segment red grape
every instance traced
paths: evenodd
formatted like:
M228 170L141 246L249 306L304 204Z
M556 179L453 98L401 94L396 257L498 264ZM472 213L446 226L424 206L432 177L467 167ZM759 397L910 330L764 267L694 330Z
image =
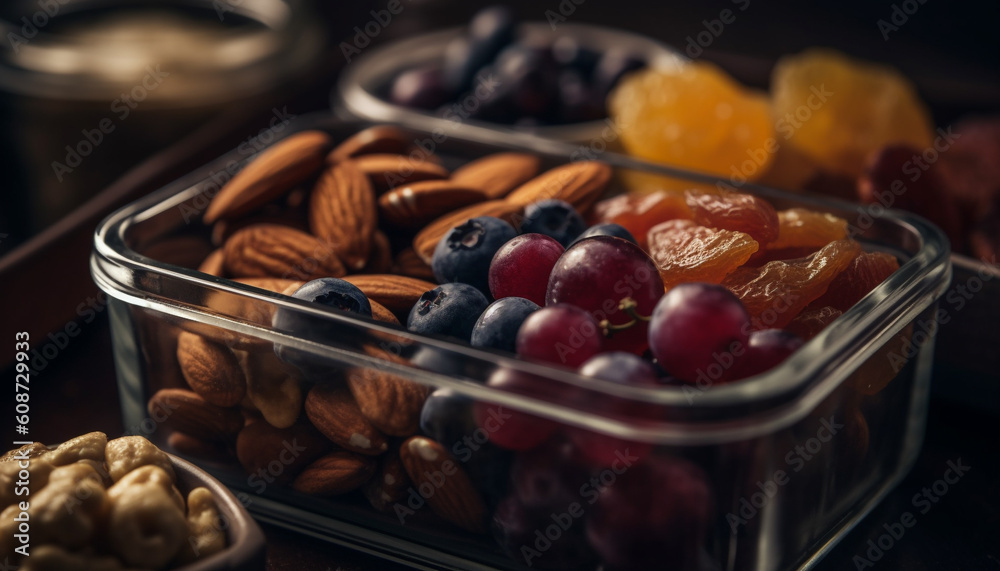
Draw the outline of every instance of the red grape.
M609 352L600 354L588 360L578 371L582 375L615 383L651 387L660 387L659 376L651 363L636 355L624 352ZM606 467L611 465L623 455L644 458L653 448L649 443L624 440L620 438L574 427L566 432L586 460L595 467ZM662 410L658 405L590 391L580 391L581 409L620 418L656 418Z
M739 299L724 287L712 284L686 283L674 287L657 304L649 325L649 340L652 351L662 367L670 374L688 383L717 383L730 381L737 358L746 351L749 328L749 316Z
M550 274L546 297L546 305L568 303L589 311L599 323L605 319L612 327L621 326L621 330L612 332L603 345L608 350L618 350L641 354L648 348L647 330L649 324L620 307L620 303L627 298L635 301L634 314L647 318L664 292L663 282L653 262L637 245L624 239L611 236L594 236L571 245L556 263Z
M755 331L750 334L746 353L738 359L737 366L733 376L733 380L750 377L767 371L778 365L803 345L803 340L797 335L791 332L778 329L770 329L766 330Z
M564 251L564 247L553 238L541 234L530 233L517 236L503 244L493 257L489 270L489 287L494 299L509 297L523 297L541 306L545 304L545 296L548 277L554 265Z
M700 553L711 524L715 502L705 474L699 467L684 459L661 456L651 456L640 462L632 465L611 485L602 488L587 521L587 539L609 569L699 569Z
M585 361L602 350L603 337L599 325L589 313L580 308L567 304L557 304L534 311L524 322L518 332L516 340L517 354L527 360L576 368Z
M556 428L556 422L501 405L487 402L476 401L474 411L477 424L486 431L492 443L509 450L529 450L546 441ZM556 383L547 379L512 369L501 367L492 374L487 384L495 389L517 393L530 397L539 397L551 400L556 398L559 388Z

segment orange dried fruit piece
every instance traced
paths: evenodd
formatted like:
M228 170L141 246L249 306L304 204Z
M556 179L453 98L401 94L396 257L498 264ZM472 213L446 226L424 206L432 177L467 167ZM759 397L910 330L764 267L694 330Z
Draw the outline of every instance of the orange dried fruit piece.
M633 72L621 80L608 98L609 113L615 124L622 127L621 139L624 147L632 155L663 163L728 177L738 173L741 181L755 180L766 171L772 158L767 149L774 144L774 127L772 122L769 101L759 93L746 89L715 65L702 61Z
M693 220L702 226L746 233L762 245L772 242L779 236L779 218L771 204L760 198L749 194L733 192L709 193L689 189L685 194L687 205L691 210Z
M816 161L822 169L841 173L855 178L862 175L867 156L889 144L909 144L921 149L931 146L933 136L931 116L910 81L893 68L855 60L833 50L814 49L780 59L773 70L771 82L776 131L792 145Z
M786 260L792 260L809 256L815 253L822 247L810 246L808 247L797 247L777 249L762 249L757 252L749 259L745 265L751 267L759 267L773 261Z
M785 330L796 334L806 342L817 335L837 318L843 314L842 310L827 306L820 307L808 307L800 313L785 326Z
M817 306L830 306L845 312L875 288L899 268L897 257L884 252L865 252L858 255L831 283L826 293L813 302Z
M800 208L795 208L778 212L778 235L775 241L766 245L769 250L810 247L817 249L831 242L847 238L847 221L828 213L817 212Z
M743 265L760 246L749 234L736 231L714 229L701 226L690 220L672 220L660 224L651 229L648 234L649 252L660 273L667 291L679 283L694 282L719 283L731 272Z
M595 223L609 222L618 224L629 230L643 249L647 249L647 235L654 226L663 222L676 219L691 219L691 214L683 194L663 191L658 191L649 194L629 193L607 199L595 205L594 214Z
M845 270L861 251L860 245L852 240L839 240L829 244L810 256L793 260L770 262L758 268L747 267L738 269L726 277L722 283L741 299L750 315L752 328L756 330L784 327L807 306L826 292L829 285L841 272Z

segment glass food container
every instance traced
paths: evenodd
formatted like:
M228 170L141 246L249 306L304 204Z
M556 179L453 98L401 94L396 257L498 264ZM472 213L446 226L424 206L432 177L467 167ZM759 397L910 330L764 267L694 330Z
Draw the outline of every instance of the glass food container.
M292 298L192 270L213 247L200 216L227 166L247 159L235 151L108 217L96 232L91 274L108 297L124 425L176 453L180 451L232 488L257 519L420 568L477 569L566 568L656 568L758 570L810 568L899 482L919 454L925 423L938 301L952 274L943 233L919 218L894 212L865 219L847 205L758 188L779 209L804 206L844 217L866 248L892 252L901 260L901 268L776 369L738 383L712 387L641 388L595 381L558 368L539 365L307 304ZM388 489L400 473L394 451L403 437L387 437L388 451L371 462L362 491L322 496L304 493L298 456L337 455L301 422L283 432L244 423L239 404L198 416L164 395L187 387L178 365L178 338L191 334L212 340L247 364L248 384L269 388L273 402L302 400L291 393L312 391L377 390L387 379L450 389L456 405L436 417L453 435L400 450L407 460L420 462L421 479ZM556 434L581 433L616 450L605 464L578 464L555 440L526 453L503 451L486 441L510 418L557 425ZM569 162L548 143L519 139L516 146L500 133L473 139L414 131L414 142L431 142L447 169L492 152L515 149L538 153L546 167ZM482 381L498 374L540 378L559 390L533 395L505 392ZM371 124L303 116L290 131L322 128L338 141ZM510 495L541 505L530 518L511 508ZM274 357L277 351L295 357L308 375ZM651 175L684 179L683 173L646 167ZM177 430L208 431L194 439ZM252 471L246 472L234 456L233 447Z
M374 48L360 56L345 69L338 84L333 103L334 107L347 115L382 122L400 122L422 129L433 130L443 119L427 111L408 108L392 103L384 95L390 80L404 71L416 68L431 62L442 61L449 42L463 33L465 28L453 28L402 40ZM634 33L589 24L563 23L556 27L544 22L528 22L518 25L517 35L527 42L565 37L574 39L583 47L602 53L613 49L644 57L651 68L670 68L687 59L666 45ZM503 129L510 131L528 131L540 137L567 142L584 142L600 136L608 127L608 120L602 120L551 126L519 127L463 118L464 112L478 104L461 101L449 116L449 120L462 122L467 130Z

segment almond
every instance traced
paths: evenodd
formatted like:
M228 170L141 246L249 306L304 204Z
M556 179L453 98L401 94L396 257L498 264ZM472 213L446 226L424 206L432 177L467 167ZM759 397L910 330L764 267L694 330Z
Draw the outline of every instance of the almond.
M372 154L358 157L353 160L357 165L370 179L376 191L381 192L403 184L407 184L425 180L442 179L448 178L449 172L441 166L421 156L415 158L406 155L390 154Z
M506 200L493 200L472 205L452 212L440 217L429 224L414 237L413 244L414 250L426 264L430 265L434 250L439 242L449 231L470 219L482 216L492 216L511 221L522 213L524 207L520 204Z
M187 456L209 460L217 462L222 461L228 461L231 457L231 453L226 445L218 442L206 440L177 431L171 433L167 440L168 447L181 454Z
M396 325L401 325L399 319L387 308L383 305L375 301L369 299L372 311L372 318L377 321L388 323Z
M435 491L427 497L428 505L441 517L469 531L480 533L485 531L486 506L463 469L442 445L424 436L415 436L402 443L400 450L400 456L407 473L417 489L426 485Z
M388 272L391 268L393 262L391 244L388 236L380 230L376 230L373 235L372 240L372 246L369 258L362 270L363 273L375 273L380 274Z
M318 172L322 167L324 158L332 144L328 134L318 131L305 131L287 137L261 153L232 178L213 198L204 215L204 222L209 225L223 218L237 218L286 193Z
M247 474L265 475L269 478L258 481L273 482L281 485L289 483L312 462L330 451L332 444L307 422L299 422L287 428L279 429L260 419L253 419L240 432L236 441L236 450L237 458Z
M236 435L242 428L244 423L243 418L237 409L220 407L209 403L195 392L183 389L160 389L149 399L148 408L151 418L169 429L179 431L206 440L215 441L228 439Z
M305 208L290 209L283 211L277 208L272 209L268 204L260 214L256 214L233 219L223 219L216 222L212 225L211 243L216 246L222 246L233 234L246 227L259 224L276 224L293 228L301 231L308 232L308 222Z
M346 273L346 269L337 256L333 246L305 233L285 226L275 225L255 225L240 230L227 241L224 247L226 270L236 277L278 277L284 279L308 280L320 277L343 277Z
M403 322L408 316L410 310L423 293L437 287L435 283L413 278L389 274L364 274L349 276L343 278L357 287L372 301L379 303L388 309Z
M394 374L374 368L351 368L347 374L347 384L362 413L374 426L387 435L399 437L411 436L417 432L422 408L428 394L427 387ZM363 349L365 353L384 361L405 362L392 353L372 345L365 345Z
M436 279L430 265L423 261L411 246L399 252L394 261L392 268L392 273L428 281L432 281Z
M556 167L532 179L509 194L506 199L510 202L524 206L543 200L552 199L562 200L571 204L580 212L586 211L601 195L610 181L612 174L611 167L605 163L594 161L579 161Z
M388 447L386 439L363 415L350 392L345 388L328 385L316 385L309 391L305 404L305 411L310 421L324 436L345 449L368 455L377 455L386 451Z
M488 199L497 199L502 198L512 191L537 175L540 169L540 161L537 156L524 153L518 153L511 152L493 154L470 162L455 170L451 176L451 181L456 184L479 190L485 194Z
M430 180L398 186L380 197L378 201L380 217L390 224L405 228L417 228L449 212L459 208L484 201L487 197L481 191L446 180Z
M225 277L224 262L224 252L222 248L218 248L209 254L198 267L198 271L218 277Z
M246 392L246 380L236 357L228 347L211 341L199 335L183 331L178 335L177 357L183 375L189 386L207 401L218 406L229 407L239 404Z
M325 171L318 180L310 198L309 215L309 225L313 234L331 245L336 256L352 270L360 270L368 259L372 244L372 238L377 226L377 210L374 192L367 176L360 171L353 161L343 161Z
M413 139L409 137L400 129L390 126L374 126L363 130L346 139L329 153L326 158L326 163L330 165L347 159L370 154L402 154L406 152Z
M344 450L339 450L328 454L318 459L306 468L292 483L292 489L301 493L320 496L327 496L343 494L358 488L370 479L375 472L376 462L374 458Z
M388 511L393 504L404 500L411 483L399 456L398 447L380 457L376 472L364 487L363 492L366 497L374 508L380 511Z

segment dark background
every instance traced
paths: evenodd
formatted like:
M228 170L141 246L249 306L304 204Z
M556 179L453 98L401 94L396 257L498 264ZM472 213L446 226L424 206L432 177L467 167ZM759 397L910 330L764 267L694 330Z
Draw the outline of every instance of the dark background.
M39 228L29 228L20 206L31 189L19 174L17 150L27 133L11 129L9 98L0 95L0 167L6 176L0 187L0 233L0 255L23 243L24 249L0 262L0 298L27 311L4 313L2 339L13 339L13 331L31 328L54 312L49 322L60 325L76 319L82 331L37 377L39 391L33 394L32 437L51 443L91 429L121 434L106 314L89 323L54 310L61 302L71 308L97 293L87 274L86 261L93 227L107 211L169 181L225 151L266 125L275 104L297 114L329 108L329 93L344 62L338 43L352 40L355 28L371 20L370 10L384 8L385 2L321 2L315 6L326 22L329 37L327 54L308 77L277 90L251 107L225 110L175 145L150 157L125 160L95 176L94 194L104 189L104 196L76 221L26 243ZM567 21L589 22L632 30L682 48L725 8L736 11L736 18L700 57L714 61L748 84L766 89L771 66L778 57L813 46L831 46L858 57L893 65L910 77L931 107L936 124L943 126L969 115L1000 112L1000 2L901 1L803 2L767 2L751 0L745 12L738 9L744 2L662 2L563 0L562 6L576 8ZM1000 569L996 537L1000 531L999 468L995 452L996 402L972 409L962 402L976 401L977 380L962 379L963 394L950 394L948 388L956 379L937 376L925 447L917 466L896 491L818 566L824 570L855 568L851 561L905 511L912 511L911 496L940 478L948 460L960 458L973 469L876 564L877 569ZM387 562L269 528L271 569L389 569ZM403 0L404 10L374 39L377 44L439 27L460 25L487 3L435 0ZM522 19L544 20L546 10L560 11L559 0L508 2ZM894 6L904 7L918 10L885 41L876 22L891 19ZM31 128L41 131L55 127L42 121ZM3 411L12 408L5 390ZM74 239L58 241L68 231ZM2 378L14 379L10 368Z

